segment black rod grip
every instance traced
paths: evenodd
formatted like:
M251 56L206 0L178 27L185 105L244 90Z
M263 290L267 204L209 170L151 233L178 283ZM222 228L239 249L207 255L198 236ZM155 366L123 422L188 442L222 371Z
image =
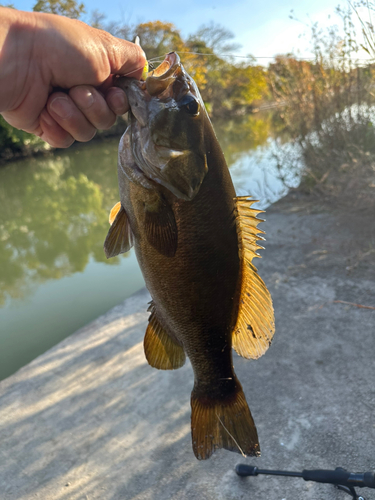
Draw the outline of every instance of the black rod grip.
M235 470L237 474L237 475L245 477L246 476L257 476L258 474L258 468L255 466L248 465L244 464L237 464Z
M375 480L374 473L369 472L363 473L352 473L341 468L337 468L336 470L302 470L302 478L307 481L311 481L323 483L327 483L346 486L375 488Z
M364 486L368 487L369 488L375 489L375 473L373 472L366 472L362 475L364 476L363 482L364 480Z
M337 484L346 485L351 472L342 469L330 470L323 470L317 469L319 470L302 470L302 476L305 481L311 481L323 483Z

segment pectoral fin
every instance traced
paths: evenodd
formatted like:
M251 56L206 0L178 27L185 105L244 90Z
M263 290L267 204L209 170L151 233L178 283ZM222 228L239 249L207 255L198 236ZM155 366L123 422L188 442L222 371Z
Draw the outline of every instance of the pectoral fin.
M155 368L165 370L178 369L184 365L186 357L183 347L168 335L164 329L160 324L156 316L154 307L152 303L151 308L151 313L144 340L144 348L146 359L151 366Z
M145 211L144 228L147 240L159 253L168 257L173 257L177 251L178 234L176 222L173 211L166 201L162 197L158 196L156 199L145 204Z
M131 230L125 209L122 207L119 201L111 210L109 217L109 221L111 225L104 243L104 250L107 258L110 258L122 253L128 252L132 246L132 235Z
M121 208L121 202L117 202L112 208L109 215L109 221L110 225L112 225L117 215Z
M238 354L246 358L258 358L268 349L275 331L273 306L270 294L265 284L258 274L257 270L252 263L253 257L260 257L255 250L264 248L257 244L257 240L265 238L257 235L264 232L256 227L263 220L256 218L261 211L252 209L251 205L256 201L246 197L238 197L236 201L237 215L237 230L239 241L241 265L241 286L239 310L237 320L232 336L232 345Z

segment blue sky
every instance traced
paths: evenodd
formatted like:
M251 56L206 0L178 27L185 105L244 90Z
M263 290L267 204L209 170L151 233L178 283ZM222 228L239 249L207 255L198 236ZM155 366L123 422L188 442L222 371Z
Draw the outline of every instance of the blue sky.
M264 1L228 0L192 0L188 1L164 0L149 0L120 2L119 0L83 0L89 13L95 9L105 12L109 21L114 20L135 23L156 20L168 21L174 23L184 36L195 31L201 24L213 21L222 25L231 30L235 35L235 41L243 46L237 51L238 54L268 57L281 53L293 51L303 57L310 56L308 37L299 37L302 33L310 31L303 23L318 21L322 27L334 24L337 20L333 14L339 0L291 0L287 1L273 0ZM30 11L36 0L14 0L15 7ZM294 21L289 19L289 14L293 8L295 16L303 22ZM340 5L346 5L345 1Z

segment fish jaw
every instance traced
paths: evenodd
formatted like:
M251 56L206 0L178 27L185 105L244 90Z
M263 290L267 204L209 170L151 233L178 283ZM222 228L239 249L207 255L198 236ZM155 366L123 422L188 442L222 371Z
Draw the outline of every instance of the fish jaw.
M145 94L145 83L132 78L121 78L121 87L125 91L132 114L141 127L146 127L148 123L148 112L149 114L148 106L150 98L146 92Z
M204 139L204 127L206 116L204 105L198 90L193 81L183 68L176 53L167 54L165 61L155 70L150 73L145 82L127 78L119 78L119 84L126 92L130 106L131 136L131 148L136 164L147 178L166 188L178 198L188 201L192 200L197 194L208 170Z

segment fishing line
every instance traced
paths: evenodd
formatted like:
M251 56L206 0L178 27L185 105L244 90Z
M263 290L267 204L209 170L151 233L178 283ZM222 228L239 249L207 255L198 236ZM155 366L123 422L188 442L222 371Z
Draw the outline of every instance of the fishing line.
M234 437L229 431L224 424L221 419L217 412L215 412L217 417L219 421L222 425L225 430L231 438L232 438L234 442L237 446L240 452L244 458L247 458L247 456L243 451Z
M143 71L144 66L143 66L132 70L133 71L123 74L117 74L116 73L115 78L125 77L131 74L135 73L140 70L142 69Z
M227 57L247 59L275 59L278 57L300 61L312 61L316 60L316 57L302 58L294 56L282 55L282 54L274 56L254 56L250 55L248 56L232 54L222 54L204 53L188 51L174 51L180 54L189 54L201 56L206 56L219 58L222 57ZM154 63L159 62L164 62L161 58L163 56L160 56L149 59L148 58L148 62ZM358 58L354 61L365 61L369 62L373 59L363 58ZM335 56L334 57L330 57L327 59L342 59L342 56ZM169 53L165 53L164 56L168 54Z
M163 62L163 56L159 56L152 58L148 59L148 62ZM165 53L164 56L168 54L169 53Z
M230 54L219 54L207 53L191 52L187 51L189 52L180 52L178 53L185 54L190 54L206 56L217 57L235 57L239 58L252 59L273 58L273 56L249 56Z
M274 56L251 56L253 55L248 56L231 54L220 54L208 53L204 53L189 51L175 51L179 54L190 54L203 56L220 57L234 57L248 59L272 59L276 57ZM153 61L157 62L157 60L161 60L159 55L159 57L152 58L147 61ZM165 53L164 56L168 54L169 53Z
M193 52L179 51L178 54L191 54L195 55L217 57L215 58L222 57L234 57L246 59L274 59L277 57L289 58L300 61L313 61L315 58L308 59L284 56L248 56L229 54L218 54L220 55L213 54ZM162 63L164 59L161 59L162 56L151 58L146 60L150 63L152 69L154 69L156 63ZM120 75L116 75L116 77L125 77L138 71L144 67L139 67L134 69L130 72ZM356 59L356 61L365 61L370 63L371 59ZM335 57L332 59L340 59L340 57ZM165 53L164 56L168 55L168 53Z
M247 59L272 59L276 56L249 56L230 54L222 54L204 53L189 51L174 51L179 54L184 54L188 55L189 54L203 56L207 56L219 58L220 57L233 57ZM162 62L161 56L159 56L149 59L148 58L148 62ZM169 53L165 53L164 56L168 54Z

